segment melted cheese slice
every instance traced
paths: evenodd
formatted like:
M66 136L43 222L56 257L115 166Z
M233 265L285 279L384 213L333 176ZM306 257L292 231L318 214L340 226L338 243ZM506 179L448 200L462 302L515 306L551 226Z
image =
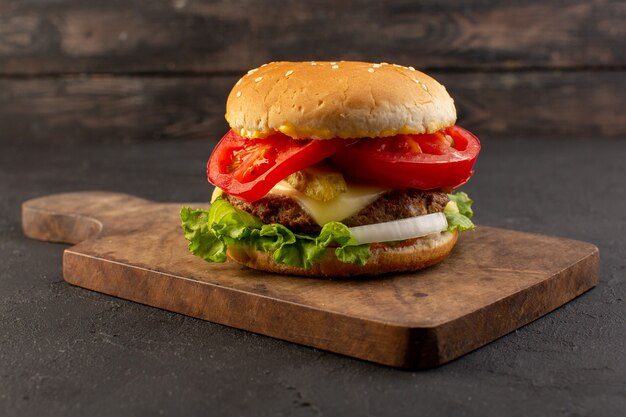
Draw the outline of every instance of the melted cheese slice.
M324 202L313 199L298 191L286 182L282 180L272 188L269 193L272 194L287 196L297 201L300 205L315 221L318 225L322 226L329 222L343 220L357 213L362 209L373 202L381 195L388 191L388 189L374 186L354 185L348 184L348 190L330 201Z

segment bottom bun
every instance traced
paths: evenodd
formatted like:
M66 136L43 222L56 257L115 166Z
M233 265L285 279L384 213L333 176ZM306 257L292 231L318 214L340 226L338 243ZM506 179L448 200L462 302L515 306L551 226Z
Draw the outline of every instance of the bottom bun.
M312 266L308 269L300 268L274 262L272 253L259 251L251 247L228 247L228 256L234 261L254 269L283 274L324 277L346 277L360 275L377 275L395 272L403 272L419 270L440 262L451 252L458 238L458 232L444 232L439 234L419 238L413 245L400 247L386 247L373 249L370 257L366 265L362 266L340 262L335 256L332 248L327 249L323 256Z

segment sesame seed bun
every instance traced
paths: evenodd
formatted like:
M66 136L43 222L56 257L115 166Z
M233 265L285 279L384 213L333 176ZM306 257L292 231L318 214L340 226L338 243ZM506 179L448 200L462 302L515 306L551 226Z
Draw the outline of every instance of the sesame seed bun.
M411 133L432 133L454 124L457 118L453 100L442 85L427 75L413 68L383 63L379 64L341 61L337 62L274 62L249 71L236 84L228 97L226 118L232 128L242 136L250 138L262 138L279 131L293 138L310 138L314 139L380 137Z
M457 241L458 232L443 232L438 234L428 236L418 239L413 245L395 248L389 247L373 249L370 258L365 266L343 263L337 259L331 249L327 249L325 255L308 269L300 268L274 262L272 253L260 251L251 247L239 246L230 246L227 253L232 260L251 268L275 273L304 276L329 277L347 277L361 275L377 275L396 272L416 271L438 263L448 256Z

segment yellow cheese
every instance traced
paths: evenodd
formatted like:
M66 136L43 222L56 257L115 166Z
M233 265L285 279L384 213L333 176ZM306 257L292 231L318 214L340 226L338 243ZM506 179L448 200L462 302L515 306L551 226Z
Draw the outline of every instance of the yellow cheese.
M365 130L357 131L334 131L329 129L317 128L309 128L303 127L297 128L293 125L289 123L284 123L276 129L260 130L249 130L231 126L239 135L245 138L253 139L264 138L278 131L286 135L295 139L317 139L321 140L325 139L342 138L365 138L394 136L400 134L416 134L425 133L422 127L403 126L397 129L388 129L380 131L369 131Z
M304 210L321 226L332 221L341 221L357 213L362 209L373 202L381 195L385 193L388 189L379 187L348 184L348 190L337 197L331 200L324 202L313 199L301 193L295 189L285 181L280 181L269 193L274 194L287 196L297 201Z
M220 188L216 186L213 191L210 202L212 203L218 198L222 196L223 192L224 191Z

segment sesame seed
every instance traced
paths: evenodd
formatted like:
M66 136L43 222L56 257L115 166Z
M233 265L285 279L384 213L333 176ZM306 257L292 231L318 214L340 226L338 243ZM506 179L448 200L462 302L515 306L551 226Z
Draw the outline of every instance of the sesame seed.
M379 68L383 65L381 64L373 64L372 67L375 68Z
M239 85L242 81L242 79L239 79L236 83L236 85Z
M259 69L257 68L253 69L252 69L247 72L248 75L250 75L257 71Z
M294 71L292 70L290 70L285 73L285 77L287 77L292 74L293 74Z
M416 79L413 80L418 84L420 84L420 81Z
M330 64L331 66L336 65L336 62L330 62Z
M397 64L392 64L394 67L400 68L403 67Z
M426 91L428 91L428 89L426 85L424 84L422 84L423 89Z
M410 69L408 70L415 71L415 68L411 66L407 68Z
M340 67L337 65L332 65L331 69L332 68L333 69L337 69Z
M254 81L257 82L261 81L263 78L262 76L256 78L255 79Z
M311 61L311 65L314 66L318 64L314 61Z
M369 68L368 71L368 72L373 73L374 73L374 69L373 68Z
M242 91L238 91L236 94L237 97L240 97L242 93L240 92Z

